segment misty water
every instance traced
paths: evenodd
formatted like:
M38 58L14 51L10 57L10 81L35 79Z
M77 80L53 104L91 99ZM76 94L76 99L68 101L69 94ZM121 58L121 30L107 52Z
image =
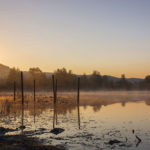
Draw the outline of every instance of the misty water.
M51 96L49 93L37 93L35 105L33 101L32 93L27 93L25 97L24 116L24 121L23 125L26 127L23 131L19 130L12 132L5 133L9 135L16 134L25 134L32 137L36 137L45 144L58 145L62 145L69 149L73 150L78 149L96 150L101 149L123 149L138 150L149 149L150 145L150 91L98 91L96 92L81 92L80 99L80 106L78 109L76 102L76 92L63 92L58 94L58 102L56 107L57 117L55 121L55 127L64 129L64 132L57 135L49 132L53 129L54 110L52 94ZM1 94L0 101L0 127L15 129L20 127L22 119L21 106L20 98L19 96L15 103L13 100L13 95L9 94L4 94L5 96ZM109 142L115 140L119 141L118 143L110 144Z

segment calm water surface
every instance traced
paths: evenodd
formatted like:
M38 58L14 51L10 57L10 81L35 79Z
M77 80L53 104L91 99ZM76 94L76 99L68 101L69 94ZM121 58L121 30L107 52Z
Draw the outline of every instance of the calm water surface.
M57 105L57 123L54 127L63 128L65 131L57 135L50 133L53 128L53 107L49 104L45 102L47 104L42 104L37 97L37 101L34 108L32 101L25 103L24 118L24 124L26 127L23 133L29 136L38 137L42 142L46 144L59 145L65 145L66 148L71 150L80 149L94 150L103 149L114 149L145 150L149 150L150 146L150 92L141 92L135 91L137 92L81 92L80 103L79 110L76 104L68 105L64 103L62 105L61 103ZM0 121L0 126L14 129L18 128L21 124L21 104L15 103L14 105L7 100L1 100L0 107L1 118ZM76 101L76 97L75 93L62 93L58 96L68 96L68 101L70 101L72 95L72 101ZM115 139L121 141L121 143L112 145L108 144L109 141ZM19 134L22 132L19 130L15 132L10 132L6 134ZM142 140L140 143L136 137L137 136Z

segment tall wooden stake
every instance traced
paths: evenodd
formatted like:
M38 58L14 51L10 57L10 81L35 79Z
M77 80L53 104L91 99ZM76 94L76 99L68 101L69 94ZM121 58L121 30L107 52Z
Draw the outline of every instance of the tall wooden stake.
M22 100L22 104L24 104L24 90L23 77L23 72L21 72L21 92Z
M22 125L21 123L22 128L22 132L23 134L24 122L24 90L23 77L23 72L21 72L21 88L22 102L22 122L21 120Z
M33 83L34 87L33 91L34 93L34 103L36 98L35 91L36 93L35 88L36 84L34 79Z
M56 78L55 90L55 104L57 100L57 80Z
M36 88L36 83L34 79L33 84L33 90L34 94L33 92L34 96L34 124L35 122L35 107L36 95L35 94L36 90L35 86Z
M57 101L57 84L58 82L56 78L55 92L55 112L56 118L55 116L56 122L56 126L57 124L57 106L58 102Z
M57 94L57 78L55 83L55 80L54 75L52 75L52 81L53 89L54 103L54 109L53 122L53 128L55 128L55 119L56 121L56 125L57 123L57 112L56 108Z
M79 102L80 94L80 78L78 76L78 80L77 83L78 81L77 86L77 102L78 116L78 126L80 130L80 109L79 104L80 106Z
M55 128L55 82L54 75L52 75L52 81L53 91L53 95L54 99L53 104L54 109L53 114L53 128Z
M54 104L56 100L55 93L56 95L55 90L55 82L54 75L52 75L52 79L53 91L54 102Z
M77 92L77 104L79 104L80 92L80 77L78 77Z

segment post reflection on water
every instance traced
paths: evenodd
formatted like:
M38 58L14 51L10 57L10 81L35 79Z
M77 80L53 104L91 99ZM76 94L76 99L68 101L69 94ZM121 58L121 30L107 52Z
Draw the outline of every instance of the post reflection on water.
M34 103L34 123L35 125L36 114L35 105L35 101Z
M80 108L78 103L77 107L78 113L78 127L80 130Z
M56 119L56 104L54 102L53 115L53 130L55 127L55 125L56 121L55 123Z
M68 147L77 147L82 148L87 145L91 145L93 147L98 147L103 148L101 145L104 145L104 149L109 146L106 144L110 140L116 139L120 141L125 145L133 148L137 146L137 149L146 148L150 145L150 131L149 127L150 121L149 117L150 115L150 96L149 92L102 92L97 93L91 92L92 93L81 92L79 101L77 96L76 98L76 93L64 93L58 94L56 103L53 103L53 96L40 93L36 95L36 99L33 103L33 96L31 95L25 94L24 101L24 106L21 101L20 102L21 97L16 97L16 101L4 99L0 101L0 112L1 116L0 120L0 126L15 129L19 127L20 119L21 116L21 126L27 127L21 130L25 134L32 133L32 136L37 136L41 139L48 143L50 139L52 144L63 144L68 141ZM64 129L65 131L60 134L56 135L50 133L51 130L57 127ZM140 138L142 142L137 145L137 141L136 136ZM9 134L19 134L19 132L14 132L12 133L6 133ZM80 126L80 120L82 117L82 126ZM132 130L136 131L133 135ZM34 128L36 124L36 133Z

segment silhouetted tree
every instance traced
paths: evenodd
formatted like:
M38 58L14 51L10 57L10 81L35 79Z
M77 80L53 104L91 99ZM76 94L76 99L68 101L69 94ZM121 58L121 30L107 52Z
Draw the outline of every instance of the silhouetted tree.
M36 88L40 90L46 90L50 84L50 80L49 79L46 75L46 74L42 72L40 68L36 67L38 68L30 68L29 71L30 77L28 79L29 84L30 83L29 87L33 87L33 80L36 80Z
M92 89L100 89L102 86L102 77L98 71L93 71L93 72L89 79L90 79L90 85Z
M79 77L80 76L81 80L81 89L84 90L93 90L108 89L113 90L111 89L122 90L129 90L134 89L139 90L137 89L144 90L150 90L150 75L146 76L144 80L142 81L133 83L126 79L125 74L121 75L121 76L120 80L116 81L106 75L102 76L99 71L95 71L90 75L82 74L84 75L78 75L73 74L72 70L68 70L68 71L64 68L60 69L57 69L54 73L55 77L58 81L58 90L76 90L77 88L77 77ZM30 68L28 72L23 72L24 74L24 84L25 90L33 90L33 80L36 80L36 90L48 90L52 89L52 80L51 75L43 72L40 68L36 67L37 68ZM17 87L17 89L20 88L20 70L16 68L11 68L7 78L5 79L0 79L0 90L6 89L8 90L12 90L14 81L16 81Z
M144 89L149 90L150 88L150 75L149 75L147 76L146 76L144 80L140 85L141 88Z
M66 89L71 90L75 88L76 88L76 79L77 77L73 74L71 70L70 69L67 73L67 70L64 68L60 69L57 69L54 73L56 79L57 77L58 83L58 88L61 90L65 90Z
M87 75L85 74L84 73L81 77L81 89L86 90L90 89L89 88L89 79Z
M10 71L8 75L6 83L9 90L13 88L14 81L16 81L17 88L20 88L20 71L17 67L17 70L16 68L12 68L11 70L10 68Z
M117 85L119 89L123 89L130 90L132 86L132 83L126 80L124 73L123 75L122 73L121 78L117 83Z

